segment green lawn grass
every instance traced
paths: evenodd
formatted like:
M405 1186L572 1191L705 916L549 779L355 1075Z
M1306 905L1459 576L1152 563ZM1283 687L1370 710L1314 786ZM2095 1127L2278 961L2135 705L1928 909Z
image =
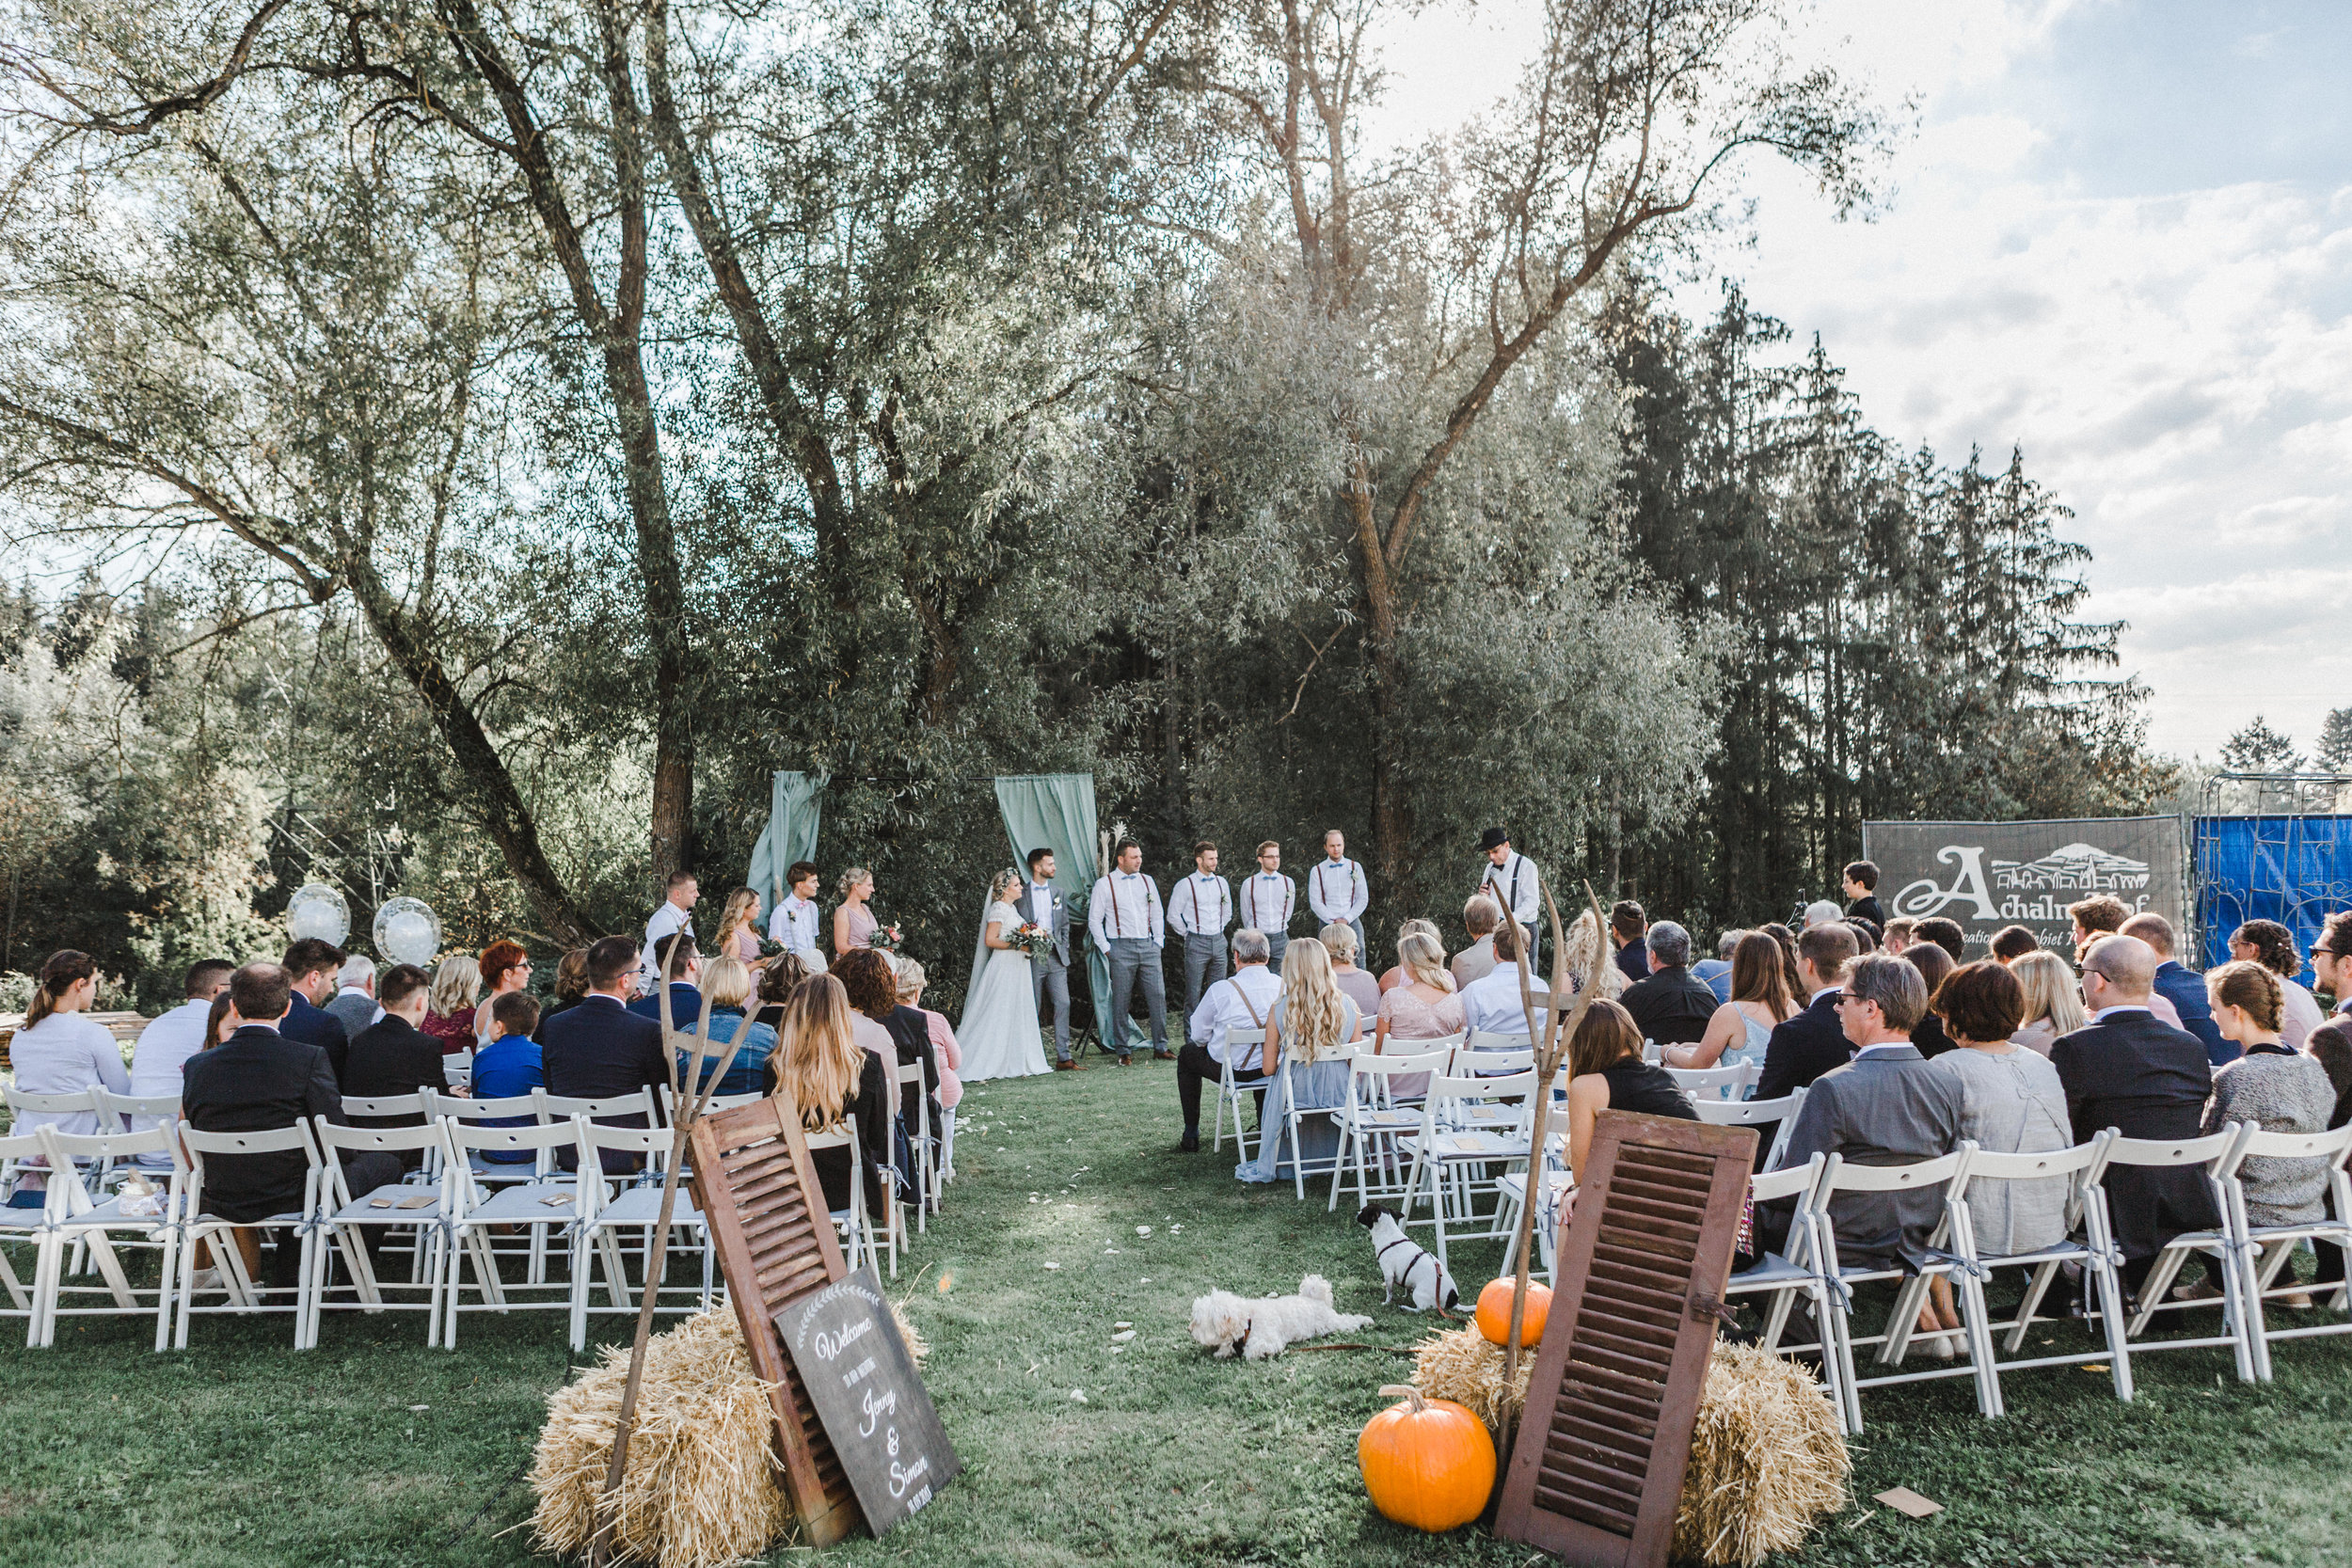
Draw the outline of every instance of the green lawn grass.
M966 1469L918 1519L885 1541L852 1541L831 1554L845 1560L930 1564L1206 1563L1527 1564L1531 1552L1470 1528L1435 1540L1391 1527L1369 1510L1354 1463L1354 1435L1409 1360L1375 1351L1294 1354L1255 1365L1208 1360L1184 1333L1190 1300L1214 1285L1251 1293L1293 1289L1307 1271L1328 1276L1343 1309L1379 1314L1363 1340L1406 1348L1430 1330L1428 1321L1381 1307L1370 1246L1345 1212L1232 1180L1232 1154L1176 1155L1173 1069L1140 1066L975 1087L946 1213L917 1244L894 1289L933 1347L926 1377ZM454 1354L424 1350L421 1322L329 1315L317 1351L294 1354L284 1324L198 1320L191 1352L152 1355L148 1324L68 1319L52 1352L0 1351L0 1406L9 1456L0 1467L0 1565L519 1564L530 1560L526 1473L545 1399L572 1368L560 1313L469 1318ZM1964 1380L1873 1393L1856 1451L1858 1505L1823 1527L1790 1564L2164 1564L2352 1562L2352 1346L2328 1339L2279 1346L2274 1385L2241 1387L2223 1351L2138 1357L2139 1401L2119 1405L2105 1376L2064 1368L2011 1378L2005 1420L1980 1420ZM1914 1523L1866 1499L1899 1483L1946 1504L1946 1513ZM1463 1247L1455 1264L1468 1290L1493 1270L1499 1248ZM1118 1321L1139 1330L1123 1351L1110 1343Z

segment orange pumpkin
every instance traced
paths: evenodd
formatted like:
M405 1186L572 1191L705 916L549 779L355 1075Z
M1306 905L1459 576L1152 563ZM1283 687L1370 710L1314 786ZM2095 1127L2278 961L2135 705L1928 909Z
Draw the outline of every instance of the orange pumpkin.
M1462 1404L1448 1401L1426 1399L1410 1386L1391 1386L1381 1388L1382 1396L1401 1396L1406 1402L1375 1415L1359 1434L1359 1462L1370 1498L1382 1516L1427 1532L1444 1532L1479 1517L1492 1491L1497 1464L1493 1442L1485 1425Z
M1499 1276L1481 1289L1475 1314L1477 1326L1485 1339L1498 1345L1507 1345L1514 1288L1513 1279ZM1539 1343L1546 1325L1551 1296L1549 1287L1531 1279L1522 1321L1521 1342L1524 1347Z

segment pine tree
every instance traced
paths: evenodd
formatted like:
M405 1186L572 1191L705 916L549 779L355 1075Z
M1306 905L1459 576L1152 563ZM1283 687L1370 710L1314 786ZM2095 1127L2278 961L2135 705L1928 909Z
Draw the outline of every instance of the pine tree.
M2342 772L2352 767L2352 706L2332 709L2324 721L2317 744L2315 760L2322 768Z
M2228 770L2244 773L2276 773L2299 771L2304 760L2295 750L2290 736L2270 729L2263 716L2259 715L2248 725L2233 736L2221 748L2221 760Z

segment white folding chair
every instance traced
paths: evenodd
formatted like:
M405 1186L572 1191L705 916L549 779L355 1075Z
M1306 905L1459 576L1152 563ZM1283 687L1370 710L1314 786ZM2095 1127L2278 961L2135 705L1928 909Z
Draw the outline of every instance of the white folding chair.
M1239 1097L1242 1092L1255 1092L1265 1085L1239 1085L1236 1077L1235 1058L1254 1055L1263 1063L1265 1030L1232 1028L1227 1033L1224 1057L1220 1065L1216 1122L1213 1151L1221 1151L1226 1111L1230 1103L1237 1146L1244 1162L1255 1157L1242 1124ZM1258 1133L1262 1139L1265 1129L1261 1121Z
M32 1345L53 1346L59 1315L154 1315L156 1351L167 1347L186 1174L170 1133L161 1129L71 1135L45 1124L35 1131L49 1167L50 1194L43 1210L49 1220L49 1243L36 1284ZM110 1169L144 1154L167 1157L163 1190L138 1196L105 1197L100 1183ZM153 1287L134 1286L124 1271L118 1245L156 1253L159 1267ZM66 1284L68 1245L78 1259L85 1246L103 1281L99 1286ZM66 1303L103 1294L106 1304L71 1306Z
M1932 1160L1899 1165L1863 1165L1831 1155L1804 1211L1809 1215L1817 1272L1840 1303L1822 1326L1836 1361L1850 1436L1863 1431L1860 1390L1892 1384L1966 1375L1975 1378L1980 1411L1992 1415L1995 1399L1987 1370L1991 1353L1979 1280L1968 1263L1949 1252L1929 1258L1915 1272L1893 1264L1845 1265L1841 1260L1831 1209L1839 1195L1937 1191L1947 1226L1954 1199L1977 1146L1964 1140L1955 1151ZM1917 1317L1915 1305L1907 1314L1899 1309L1908 1293L1898 1291L1897 1307L1881 1334L1856 1337L1851 1321L1851 1287L1860 1283L1943 1276L1953 1281L1968 1353L1967 1365L1893 1372L1867 1379L1858 1377L1852 1354L1857 1346L1877 1346L1879 1364L1900 1366Z
M1710 1101L1741 1101L1760 1079L1761 1066L1754 1063L1740 1063L1730 1066L1707 1069L1665 1069L1679 1089L1696 1105Z
M1268 1090L1270 1108L1276 1108L1277 1118L1271 1135L1275 1138L1278 1179L1281 1148L1286 1138L1290 1147L1296 1199L1303 1201L1308 1162L1303 1158L1300 1130L1303 1117L1329 1117L1331 1108L1320 1106L1301 1110L1295 1102L1291 1075L1293 1064L1286 1051ZM1328 1159L1319 1158L1313 1176L1330 1175L1336 1183L1341 1169L1337 1148ZM1351 1061L1361 1054L1356 1046L1343 1043L1318 1061Z
M1397 1140L1400 1152L1409 1151L1413 1157L1402 1223L1412 1226L1421 1191L1422 1172L1428 1171L1438 1258L1447 1261L1447 1211L1464 1224L1477 1219L1476 1201L1480 1190L1501 1192L1487 1167L1525 1161L1530 1148L1524 1122L1478 1124L1477 1113L1510 1099L1532 1096L1535 1091L1535 1074L1532 1069L1502 1077L1433 1078L1423 1105L1422 1130ZM1500 1215L1505 1206L1500 1196L1485 1231L1464 1230L1460 1239L1501 1239Z
M589 1312L637 1312L639 1302L630 1286L621 1231L636 1230L641 1278L650 1264L652 1233L659 1224L662 1192L660 1186L641 1184L618 1187L601 1174L601 1153L607 1149L629 1151L650 1158L669 1146L674 1134L669 1128L628 1129L605 1126L577 1116L572 1120L580 1150L583 1216L574 1238L569 1296L571 1348L585 1349ZM683 1179L674 1196L671 1237L664 1262L677 1255L679 1235L691 1232L702 1262L698 1304L661 1305L661 1295L696 1290L657 1281L655 1311L707 1310L712 1300L714 1258L706 1224ZM593 1305L594 1275L601 1265L609 1305Z
M451 1250L443 1346L453 1350L459 1315L465 1308L465 1266L471 1263L477 1302L473 1310L564 1309L569 1308L570 1280L558 1287L545 1279L549 1239L564 1237L583 1219L585 1180L551 1176L491 1189L477 1177L473 1167L475 1151L532 1151L534 1165L545 1167L548 1154L558 1148L577 1148L577 1134L570 1119L552 1125L482 1128L446 1117L437 1124L449 1147L444 1189ZM491 1239L493 1232L513 1226L528 1232L527 1267L523 1280L505 1281ZM549 1299L514 1299L513 1292L559 1290L564 1294Z
M312 1259L315 1274L310 1292L310 1343L316 1344L319 1315L323 1309L421 1310L427 1314L427 1348L437 1345L448 1275L448 1166L442 1162L443 1179L427 1186L404 1179L356 1196L348 1187L341 1158L342 1151L405 1154L447 1149L439 1125L380 1128L340 1126L320 1116L314 1125L325 1161L319 1225L326 1237ZM388 1282L378 1276L367 1246L367 1231L408 1230L410 1279ZM349 1277L352 1300L330 1300L332 1260L339 1253ZM387 1291L415 1291L422 1300L387 1300ZM347 1114L356 1101L344 1101Z
M2252 1131L2225 1177L2226 1221L2237 1237L2236 1256L2245 1274L2244 1288L2249 1347L2258 1378L2268 1382L2272 1376L2268 1344L2273 1340L2352 1332L2352 1320L2272 1330L2265 1324L2264 1304L2265 1297L2297 1291L2300 1288L2291 1279L2280 1285L2277 1277L2304 1241L2352 1248L2352 1180L2346 1178L2346 1161L2352 1157L2352 1125L2330 1132L2305 1134ZM2249 1223L2243 1176L2243 1162L2255 1157L2312 1159L2326 1162L2326 1190L2332 1205L2321 1217L2312 1220L2256 1227ZM2341 1285L2334 1292L2336 1310L2344 1310L2347 1294Z
M830 1216L840 1234L845 1256L853 1269L862 1245L868 1264L878 1275L882 1267L879 1247L866 1206L865 1164L855 1116L848 1116L832 1131L805 1132L803 1141L812 1157L820 1149L844 1148L850 1164L850 1201L845 1209L831 1211Z
M1692 1108L1698 1120L1710 1125L1758 1128L1792 1123L1802 1101L1803 1089L1798 1089L1789 1095L1768 1101L1727 1099L1701 1096L1692 1099ZM1773 1162L1768 1157L1764 1166L1770 1170ZM1781 1142L1776 1137L1773 1148L1777 1150Z
M612 1125L622 1117L642 1117L648 1128L660 1125L655 1115L655 1092L648 1086L627 1095L594 1098L559 1096L540 1087L531 1093L541 1121L549 1125L566 1123L572 1117L584 1115L600 1124ZM638 1180L648 1183L661 1180L663 1164L667 1159L669 1144L661 1144L659 1158L649 1159L638 1172Z
M548 1118L542 1113L536 1093L489 1099L463 1097L438 1091L427 1094L427 1116L436 1125L443 1120L483 1126L491 1121L528 1118L528 1125L547 1125ZM480 1150L474 1150L472 1169L476 1181L497 1184L541 1180L553 1172L555 1164L545 1148L533 1150L530 1161L496 1162L487 1160ZM440 1163L447 1155L448 1146L446 1138L440 1150L428 1155L426 1168L438 1179Z
M1828 1157L1816 1152L1804 1165L1751 1176L1750 1197L1755 1206L1785 1201L1792 1203L1791 1222L1783 1252L1763 1251L1750 1269L1729 1275L1724 1292L1725 1301L1743 1295L1769 1295L1760 1343L1770 1353L1790 1356L1812 1353L1820 1356L1824 1389L1843 1427L1847 1416L1839 1365L1828 1343L1833 1314L1844 1309L1832 1304L1844 1301L1817 1264L1818 1251L1810 1202L1827 1166ZM1808 1301L1819 1338L1809 1343L1783 1344L1782 1339L1791 1309L1800 1294Z
M8 1254L8 1244L32 1247L35 1284L41 1279L52 1237L51 1211L60 1206L61 1186L46 1185L41 1208L0 1207L0 1288L7 1291L7 1304L0 1307L0 1316L22 1316L27 1321L27 1347L37 1345L38 1322L34 1310L34 1291L17 1273ZM0 1135L0 1197L13 1191L19 1168L46 1175L46 1156L37 1132Z
M268 1131L207 1132L189 1127L183 1118L177 1132L190 1167L183 1211L187 1215L180 1258L179 1312L173 1345L187 1349L191 1316L197 1313L249 1313L283 1311L294 1317L296 1350L310 1348L308 1291L313 1278L317 1216L322 1194L322 1158L308 1121ZM205 1212L205 1189L212 1162L273 1153L300 1153L308 1164L300 1206L253 1222L231 1221ZM292 1300L280 1304L265 1298L284 1291L258 1287L246 1270L233 1234L240 1229L292 1231L299 1238L300 1257ZM225 1302L198 1305L195 1263L199 1243L208 1246ZM288 1244L281 1233L277 1245Z
M2117 1136L2110 1141L2102 1185L2093 1189L2110 1235L2114 1234L2110 1211L2106 1212L2104 1180L2118 1168L2201 1167L2223 1221L2216 1228L2178 1234L2156 1255L2139 1289L2127 1329L2137 1352L2231 1347L2241 1381L2257 1381L2243 1291L2248 1275L2231 1258L2236 1242L2226 1217L2230 1210L2224 1182L2234 1171L2248 1136L2255 1130L2253 1123L2234 1122L2211 1135L2181 1140L2144 1140ZM2210 1307L2213 1300L2169 1300L2170 1286L2191 1253L2207 1255L2221 1282L2222 1334L2154 1340L2142 1338L2158 1312Z
M442 1059L444 1088L470 1087L472 1066L475 1053L469 1049L445 1054Z
M1526 1033L1501 1033L1472 1029L1465 1031L1464 1041L1450 1070L1454 1076L1496 1076L1526 1070L1534 1064L1534 1048Z
M894 1080L903 1105L907 1089L912 1085L917 1108L917 1126L907 1129L917 1182L914 1203L916 1233L925 1233L931 1199L937 1184L936 1148L933 1140L931 1117L932 1105L925 1087L923 1064L919 1060L897 1065ZM895 1227L903 1241L903 1220L894 1215Z
M176 1125L182 1109L178 1094L157 1096L116 1095L96 1085L89 1091L99 1113L101 1131L114 1125L126 1125L135 1132L160 1128L167 1132ZM152 1152L137 1157L136 1163L140 1169L158 1174L174 1169L174 1150L167 1150L160 1154Z
M1357 1204L1359 1211L1376 1197L1402 1197L1406 1189L1394 1180L1399 1164L1394 1148L1396 1138L1421 1131L1423 1117L1420 1108L1402 1105L1393 1088L1398 1079L1419 1075L1442 1076L1455 1042L1414 1042L1435 1048L1412 1055L1358 1054L1351 1059L1347 1102L1332 1114L1340 1134L1327 1212L1334 1212L1344 1173L1352 1162L1357 1182ZM1383 1179L1375 1190L1371 1183L1369 1159L1379 1166Z

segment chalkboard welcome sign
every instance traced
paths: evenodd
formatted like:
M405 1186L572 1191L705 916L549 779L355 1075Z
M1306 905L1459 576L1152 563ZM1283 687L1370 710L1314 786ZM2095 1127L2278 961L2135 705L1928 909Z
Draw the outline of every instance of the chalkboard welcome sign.
M776 1313L773 1321L874 1535L882 1536L923 1508L961 1467L870 1267L795 1300Z

